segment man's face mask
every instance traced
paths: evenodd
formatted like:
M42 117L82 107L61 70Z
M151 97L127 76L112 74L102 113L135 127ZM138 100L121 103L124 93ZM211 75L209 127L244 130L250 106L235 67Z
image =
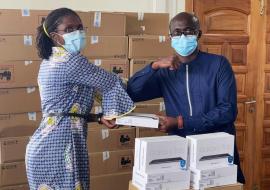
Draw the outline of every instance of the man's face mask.
M68 52L76 54L83 50L86 44L86 36L85 31L81 30L77 30L72 32L64 34L62 36L64 39L65 43L66 44L62 45Z
M171 45L175 50L178 54L185 57L190 55L194 52L197 47L198 43L197 42L197 36L195 35L188 35L186 36L182 34L181 36L176 36L172 37L171 41Z

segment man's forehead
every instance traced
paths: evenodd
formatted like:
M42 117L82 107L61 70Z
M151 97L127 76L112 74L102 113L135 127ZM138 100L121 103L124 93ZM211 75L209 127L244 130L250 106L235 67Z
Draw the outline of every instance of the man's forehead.
M189 28L193 28L195 27L194 23L190 20L186 19L176 19L178 20L173 20L171 24L171 29L175 29L179 28L180 29Z

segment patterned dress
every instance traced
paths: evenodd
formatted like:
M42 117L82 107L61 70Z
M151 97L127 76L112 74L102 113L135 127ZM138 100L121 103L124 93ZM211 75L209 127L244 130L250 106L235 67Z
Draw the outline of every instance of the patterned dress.
M104 116L111 118L127 113L134 108L134 104L124 90L123 85L120 79L117 75L109 73L102 69L88 62L86 58L81 55L73 55L67 52L62 48L53 47L53 53L49 60L43 60L40 69L38 78L43 114L62 112L66 113L70 112L75 113L85 114L89 113L92 107L94 93L97 91L102 94L102 108ZM64 116L56 116L48 117L44 116L39 127L32 136L26 150L26 167L29 184L31 190L89 190L89 168L87 146L87 123L83 118Z

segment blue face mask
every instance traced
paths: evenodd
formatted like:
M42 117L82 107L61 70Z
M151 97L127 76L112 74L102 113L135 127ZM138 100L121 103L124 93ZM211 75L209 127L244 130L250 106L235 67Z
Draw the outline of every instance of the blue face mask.
M68 52L76 54L83 50L86 44L86 35L84 31L82 30L77 30L72 32L64 34L61 36L64 38L65 44L63 46Z
M184 56L184 57L187 56L191 55L195 50L196 49L198 44L197 41L197 36L195 35L190 35L186 36L182 34L183 35L179 36L172 37L171 41L171 45L179 55Z

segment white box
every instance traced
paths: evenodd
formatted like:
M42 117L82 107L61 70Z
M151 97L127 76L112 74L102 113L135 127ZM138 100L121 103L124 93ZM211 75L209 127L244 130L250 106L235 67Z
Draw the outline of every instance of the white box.
M230 176L237 176L237 165L233 164L234 165L231 165L223 167L212 167L200 169L196 168L190 168L191 174L191 180L196 181L201 180L205 180L218 178Z
M219 133L214 133L198 135L187 136L189 147L189 159L190 167L197 168L217 166L225 166L233 164L234 146L234 136L223 132Z
M192 181L191 179L191 187L196 190L202 190L206 188L214 187L219 186L223 186L227 185L236 184L237 182L237 175L233 175L231 176L222 177L218 178L205 180Z
M173 182L165 183L147 184L143 183L140 181L135 179L135 181L133 178L132 183L135 186L140 190L188 190L190 187L190 181Z
M136 138L135 141L135 161L134 166L136 170L141 172L146 173L163 169L172 169L176 170L180 168L181 169L186 169L186 162L187 158L188 144L187 139L177 136L160 136L156 137Z
M148 184L155 183L163 183L174 182L179 181L177 182L186 181L190 181L190 170L183 170L179 169L175 170L162 170L148 173L144 173L137 171L135 167L133 169L133 179L135 179L141 182L142 183L150 183Z
M191 172L191 186L195 189L203 189L205 188L219 186L233 184L237 182L237 165L232 165L224 167L206 168L200 169L190 168Z
M117 118L116 119L116 124L119 125L133 126L137 127L154 128L158 128L159 124L159 118L154 114L149 114L135 113L131 113L124 116Z

